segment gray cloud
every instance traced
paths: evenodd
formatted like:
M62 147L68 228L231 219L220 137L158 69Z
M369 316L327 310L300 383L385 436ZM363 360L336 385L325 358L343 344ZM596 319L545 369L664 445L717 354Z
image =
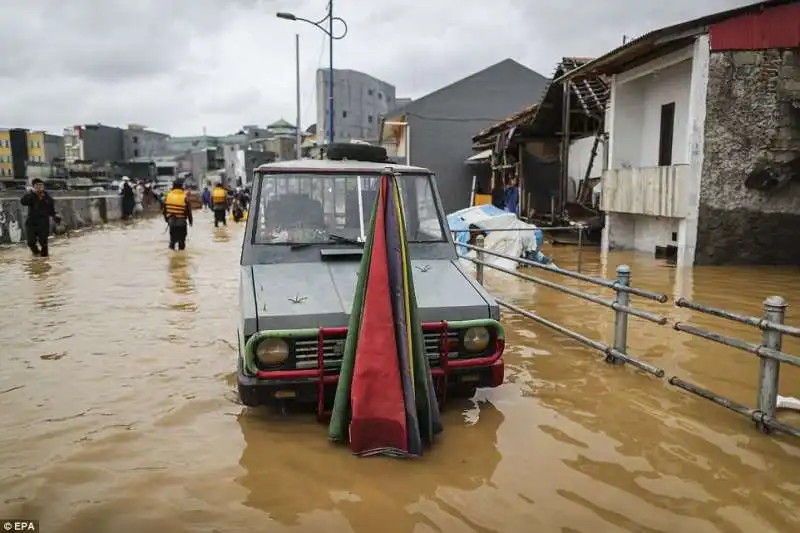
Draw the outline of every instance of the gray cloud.
M309 25L276 19L275 11L288 11L314 20L325 15L326 0L28 0L0 0L0 86L4 87L0 105L1 125L59 130L65 125L100 122L123 125L133 121L176 134L196 134L205 126L211 132L226 133L248 123L268 123L281 117L294 120L294 33L300 33L303 125L315 120L314 79L316 68L328 66L324 34ZM335 14L347 20L350 31L344 40L335 42L335 66L364 71L396 85L399 96L418 97L510 56L548 77L561 55L597 56L621 44L623 35L636 36L649 30L712 12L751 3L747 0L675 0L660 3L625 0L590 2L571 0L436 0L421 3L397 0L335 0Z

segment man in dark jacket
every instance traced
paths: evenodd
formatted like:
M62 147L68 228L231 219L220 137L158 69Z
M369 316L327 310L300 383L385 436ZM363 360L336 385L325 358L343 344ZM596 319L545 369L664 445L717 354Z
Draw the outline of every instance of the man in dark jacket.
M122 185L120 193L122 197L122 216L123 220L130 219L133 215L135 207L135 193L128 176L124 176L122 179Z
M32 181L32 186L21 199L21 204L29 208L25 224L27 243L34 256L46 257L49 255L48 244L50 229L50 218L52 217L56 223L60 223L60 217L56 214L53 199L44 189L44 182L37 178Z

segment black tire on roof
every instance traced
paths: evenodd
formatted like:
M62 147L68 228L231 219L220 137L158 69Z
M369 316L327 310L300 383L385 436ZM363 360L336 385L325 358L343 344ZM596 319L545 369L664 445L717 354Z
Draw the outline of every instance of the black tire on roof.
M385 147L365 144L349 143L331 143L327 149L326 158L330 160L351 160L369 162L389 162Z

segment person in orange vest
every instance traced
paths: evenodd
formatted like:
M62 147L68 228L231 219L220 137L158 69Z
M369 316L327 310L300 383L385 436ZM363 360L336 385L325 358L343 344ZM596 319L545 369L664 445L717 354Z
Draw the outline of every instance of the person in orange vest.
M166 196L163 206L163 214L168 226L170 241L169 247L174 250L177 245L177 250L184 250L186 245L186 239L188 231L188 226L193 226L193 221L191 208L187 194L183 187L183 180L177 178L173 183L173 187Z
M226 215L228 208L228 194L220 181L214 187L211 193L211 198L212 208L214 212L214 226L217 228L220 222L226 226Z

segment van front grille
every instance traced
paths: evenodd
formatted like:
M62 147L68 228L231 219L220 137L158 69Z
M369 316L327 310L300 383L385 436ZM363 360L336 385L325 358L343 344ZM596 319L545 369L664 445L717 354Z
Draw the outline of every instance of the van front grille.
M302 339L294 341L294 350L297 369L317 368L317 361L318 339L312 339ZM342 364L345 337L332 337L323 339L324 351L324 361L325 371L335 372ZM425 352L432 367L439 365L441 332L427 332L423 333ZM448 331L448 338L453 346L458 341L458 331ZM459 354L449 351L448 358L453 359L458 358Z

